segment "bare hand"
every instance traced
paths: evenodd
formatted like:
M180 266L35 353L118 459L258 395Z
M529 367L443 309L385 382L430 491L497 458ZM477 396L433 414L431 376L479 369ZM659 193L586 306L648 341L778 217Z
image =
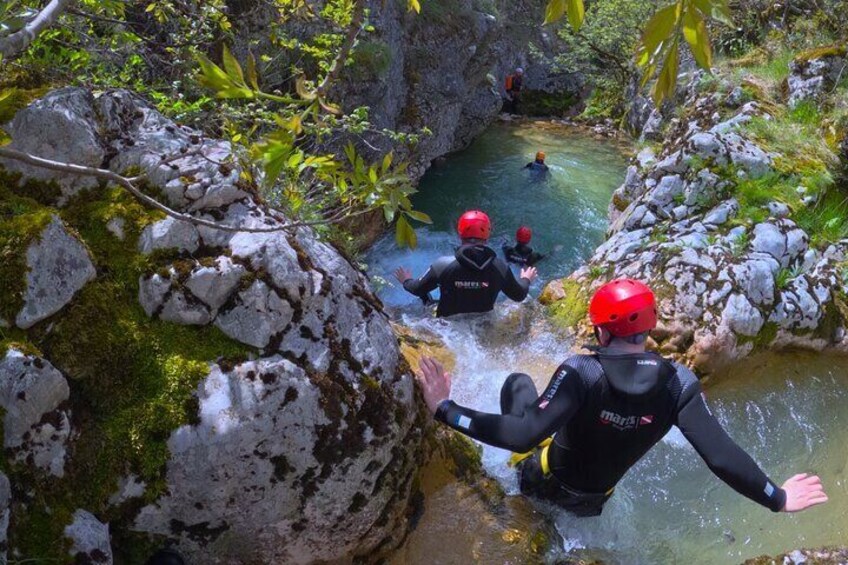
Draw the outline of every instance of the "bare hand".
M811 507L828 501L828 497L825 493L819 477L815 475L809 475L804 473L795 475L786 481L782 486L786 494L786 502L782 511L787 512L799 512Z
M451 386L451 376L437 360L429 357L422 357L420 361L419 368L416 378L421 388L426 403L431 413L435 414L439 404L444 400L449 398Z
M402 267L398 267L395 272L395 276L401 284L405 283L405 282L413 277L410 271Z
M537 276L537 269L534 267L527 267L529 268L522 269L520 273L520 277L526 279L531 282L535 280Z

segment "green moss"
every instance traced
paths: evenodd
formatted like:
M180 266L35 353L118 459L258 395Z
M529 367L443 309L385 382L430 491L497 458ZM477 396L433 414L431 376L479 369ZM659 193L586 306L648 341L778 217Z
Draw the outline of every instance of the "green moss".
M795 58L796 61L801 62L807 62L824 57L834 56L835 57L844 57L848 53L848 49L845 45L835 44L834 45L824 46L806 50L798 54Z
M28 271L26 260L26 251L32 241L38 237L51 220L54 210L40 204L34 199L21 196L15 193L16 178L0 170L0 289L0 317L12 323L24 304L24 294L26 287L26 275Z
M566 279L562 281L563 289L565 293L565 297L548 306L548 314L556 325L565 328L571 328L575 326L585 317L588 310L589 297L584 289L578 282Z
M78 437L72 442L63 480L48 480L37 475L11 478L23 484L33 484L39 500L14 506L10 544L26 557L38 559L63 558L62 529L75 508L84 508L117 525L132 518L132 508L109 509L107 502L121 477L133 472L149 485L144 500L151 501L163 492L168 437L176 427L195 422L197 411L196 386L208 374L210 361L239 362L255 351L234 341L214 327L186 327L147 318L138 301L138 278L156 267L151 258L139 255L135 246L142 228L161 217L145 209L123 191L102 189L82 194L61 211L62 218L87 243L98 271L98 278L84 287L61 315L28 331L25 337L68 377L71 388L71 408ZM106 223L117 216L124 219L125 240L119 240L106 229Z

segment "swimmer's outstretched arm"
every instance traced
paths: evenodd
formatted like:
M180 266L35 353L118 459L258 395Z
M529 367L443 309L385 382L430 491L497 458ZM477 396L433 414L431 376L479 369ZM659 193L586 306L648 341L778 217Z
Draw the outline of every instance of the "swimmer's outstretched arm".
M795 512L828 501L818 476L796 475L784 483L782 488L773 483L750 456L733 441L706 405L700 385L696 379L681 394L677 425L711 470L723 481L744 496L776 512L782 511Z
M435 418L460 432L484 443L519 453L530 451L562 426L578 409L586 394L582 380L576 370L565 363L558 368L545 391L521 416L495 414L480 412L459 405L448 399L450 391L450 376L437 360L424 357L421 362L417 377L426 401Z

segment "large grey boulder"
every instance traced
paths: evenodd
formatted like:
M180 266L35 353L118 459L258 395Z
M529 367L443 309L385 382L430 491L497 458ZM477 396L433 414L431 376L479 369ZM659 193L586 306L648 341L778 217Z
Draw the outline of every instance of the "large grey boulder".
M308 228L259 233L199 228L167 219L148 228L137 241L125 241L128 248L146 252L169 248L168 254L150 253L150 272L140 275L138 300L147 315L169 323L216 326L243 346L246 362L236 366L209 358L210 373L198 386L199 407L195 423L173 431L168 442L170 458L161 495L138 512L138 505L120 503L137 497L144 487L131 480L128 468L111 499L123 519L115 524L133 523L138 531L166 535L195 563L291 563L332 562L374 554L399 543L407 531L409 503L423 448L422 412L413 395L414 385L387 316L369 289L366 277ZM79 97L94 109L89 118L95 144L108 146L113 170L140 167L182 212L234 226L279 228L289 221L240 188L229 145L193 137L194 133L163 118L135 96L112 90L97 97ZM61 475L70 421L64 403L68 398L68 383L49 363L13 352L0 365L7 453ZM89 515L79 514L69 533L76 543L77 559L107 559L108 529ZM49 136L50 130L18 130L20 136ZM58 220L49 230L62 228ZM90 273L84 265L75 271Z
M0 406L5 412L3 423L4 436L3 444L7 454L11 453L14 460L25 462L59 477L63 477L66 452L66 444L71 432L69 414L65 406L70 394L67 382L60 372L45 360L10 349L0 363Z
M92 167L101 167L107 155L107 147L103 144L97 128L93 94L83 89L65 88L54 92L18 112L10 124L5 129L12 139L9 148L52 160ZM54 172L24 164L17 161L0 158L0 165L10 171L19 172L27 178L42 181L55 181L61 189L63 202L82 189L97 187L98 180L92 177L67 174L58 175Z
M413 383L409 377L386 376L366 386L364 395L356 394L355 385L310 375L302 368L278 355L243 364L226 373L216 366L199 387L199 424L176 429L167 443L172 456L168 466L166 495L142 509L135 522L135 529L175 538L193 562L214 563L250 562L303 563L334 560L377 545L385 533L373 524L385 520L389 529L401 519L392 500L409 490L414 452L405 448L386 449L402 438L410 439L420 433L399 411L407 410L412 401Z
M29 269L26 279L27 283L22 310L17 314L15 322L18 327L26 329L56 313L69 303L75 294L97 275L85 246L73 235L69 233L60 219L55 215L37 241L32 242L27 250L27 265Z
M114 562L110 543L109 526L101 522L92 514L84 510L78 509L73 516L73 522L65 528L65 536L71 540L73 544L69 554L75 558L75 562L96 565L110 565Z

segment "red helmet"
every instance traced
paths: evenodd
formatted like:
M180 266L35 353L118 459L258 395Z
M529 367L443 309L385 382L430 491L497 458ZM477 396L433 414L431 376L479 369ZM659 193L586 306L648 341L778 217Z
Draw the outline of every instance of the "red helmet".
M531 242L532 236L532 230L528 227L522 226L518 228L516 234L516 238L517 242L523 244L527 244Z
M595 293L590 302L589 309L589 314L592 324L596 326L602 326L614 336L624 337L649 331L657 325L657 314L654 294L649 287L638 281L624 278L612 281L604 285Z
M475 239L488 240L490 235L491 227L491 223L489 218L486 213L478 210L472 210L464 213L460 218L457 227L457 231L462 239Z

